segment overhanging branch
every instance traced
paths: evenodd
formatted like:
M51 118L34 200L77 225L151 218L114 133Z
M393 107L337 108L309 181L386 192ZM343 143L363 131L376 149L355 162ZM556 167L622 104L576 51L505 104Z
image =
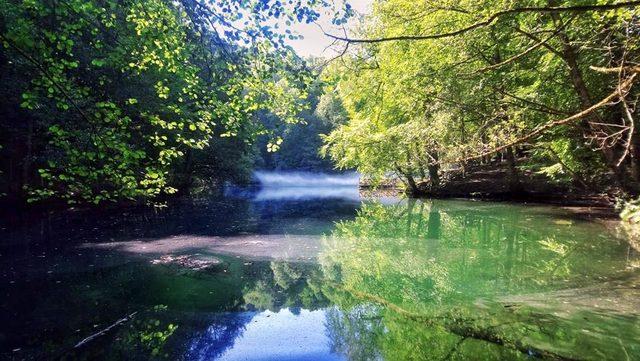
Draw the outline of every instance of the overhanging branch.
M549 130L558 126L570 123L584 118L601 108L615 101L623 99L626 93L628 93L633 85L638 72L635 72L625 80L610 94L599 102L584 110L569 117L547 123L537 128L525 135L494 148L477 154L472 156L462 157L448 161L437 162L440 163L462 163L482 158L502 151L513 146L527 141L544 133ZM609 71L612 69L606 69L598 68L602 71Z
M640 1L630 1L613 4L588 5L561 7L526 7L503 10L495 13L486 19L460 29L448 32L423 35L405 35L380 38L366 39L350 38L346 36L339 36L331 34L325 32L325 35L335 40L344 41L350 43L377 43L393 41L411 41L439 39L457 36L492 24L501 18L510 15L524 13L555 13L570 12L575 13L584 12L605 11L618 9L635 7L640 5Z

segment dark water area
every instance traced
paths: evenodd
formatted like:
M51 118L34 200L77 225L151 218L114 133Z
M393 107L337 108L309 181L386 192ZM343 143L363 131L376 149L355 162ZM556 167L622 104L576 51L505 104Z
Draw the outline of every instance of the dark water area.
M628 360L640 359L640 256L621 231L575 218L559 208L483 202L360 198L354 185L334 184L329 187L270 186L258 192L229 191L225 196L184 199L161 208L138 208L46 214L5 214L0 224L0 359L173 360L495 360L528 359Z

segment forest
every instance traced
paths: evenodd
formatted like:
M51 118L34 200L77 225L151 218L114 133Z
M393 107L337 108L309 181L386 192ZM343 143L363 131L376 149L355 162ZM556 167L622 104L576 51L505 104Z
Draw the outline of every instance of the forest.
M0 360L469 360L640 360L640 8L640 1L610 0L0 0L0 319Z
M548 191L549 187L567 190L637 193L639 176L639 134L635 123L638 92L634 86L638 70L638 17L635 2L619 3L608 1L526 1L513 8L506 1L438 1L426 6L421 2L396 0L375 3L372 14L365 20L359 33L348 37L333 36L351 49L327 70L350 116L350 121L327 136L323 150L341 167L355 167L362 172L380 178L392 173L401 178L413 194L459 193L460 177L479 181L490 180L489 193L501 185L506 192Z
M315 1L293 5L266 2L226 1L206 3L195 0L179 1L100 1L66 0L7 1L0 3L1 78L0 131L2 151L0 192L6 200L19 204L34 203L78 205L128 201L147 202L199 186L220 184L226 181L247 182L254 166L327 170L332 167L316 154L321 141L317 134L330 132L334 122L342 121L317 79L319 61L301 59L284 42L297 37L289 31L275 32L275 27L293 22L311 22L317 18Z
M562 194L593 195L630 200L640 191L640 131L634 122L637 117L640 27L636 1L454 1L374 1L367 15L357 16L348 3L320 1L142 1L6 0L2 2L1 105L1 191L5 200L17 203L65 203L69 205L127 201L147 202L200 187L249 182L253 169L356 170L374 187L392 179L401 181L408 194L416 196L498 196L513 198L523 195L555 196ZM329 59L299 57L286 41L300 37L290 29L293 23L314 23L327 9L343 33L326 32L337 55ZM348 20L357 24L346 30Z

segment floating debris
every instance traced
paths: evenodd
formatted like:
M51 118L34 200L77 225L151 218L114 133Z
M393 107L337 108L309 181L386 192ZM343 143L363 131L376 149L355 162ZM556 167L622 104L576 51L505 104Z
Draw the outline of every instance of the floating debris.
M152 260L151 263L156 264L178 266L195 271L200 271L210 269L222 265L223 262L219 259L213 256L197 254L191 255L164 255L157 259Z

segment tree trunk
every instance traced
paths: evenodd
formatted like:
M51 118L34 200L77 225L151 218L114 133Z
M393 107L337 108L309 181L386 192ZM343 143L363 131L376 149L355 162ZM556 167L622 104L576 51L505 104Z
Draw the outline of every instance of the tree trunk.
M398 173L406 179L406 182L405 182L408 187L408 192L409 190L410 195L414 195L414 196L418 194L418 187L413 177L410 172L404 172L399 166L395 166Z
M516 161L513 149L513 147L508 147L505 154L507 163L508 180L509 192L514 193L518 193L523 191L518 172L516 165Z
M579 67L577 54L566 32L560 30L559 37L562 43L562 56L569 69L569 74L573 87L576 92L580 102L582 110L586 110L594 105L589 91L584 80L582 73ZM617 166L615 154L614 150L610 147L603 146L601 150L607 165L614 174L619 185L624 186L624 175L621 169ZM582 127L583 132L591 136L600 127L593 125L593 122L599 123L603 123L598 114L594 113L586 118L580 123ZM555 21L558 28L562 26L562 22L558 14L552 12L551 17Z
M420 164L418 168L420 176L423 180L426 179L427 176L425 172L424 168L422 164Z
M411 174L407 173L406 176L408 185L409 185L411 193L411 195L417 195L418 193L418 188L416 183L415 180Z
M440 187L439 168L439 164L437 163L439 159L437 153L429 153L431 157L435 160L434 164L429 164L428 166L428 170L430 181L431 189L434 190L438 189Z
M633 185L633 192L639 192L640 176L640 135L638 130L634 127L635 129L631 139L629 151L630 161L630 172L631 178Z

